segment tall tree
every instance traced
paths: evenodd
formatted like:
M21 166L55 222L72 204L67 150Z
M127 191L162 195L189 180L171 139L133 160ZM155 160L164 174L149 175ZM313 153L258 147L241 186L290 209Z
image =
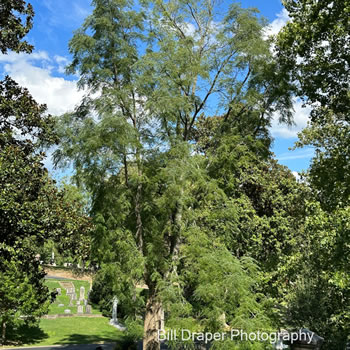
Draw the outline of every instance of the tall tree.
M311 122L299 135L298 147L309 145L315 147L315 154L307 174L307 179L313 199L307 204L305 227L301 232L303 251L298 252L290 261L289 275L291 292L286 300L288 307L288 322L293 325L301 323L316 330L326 338L324 347L328 349L343 348L349 331L347 325L349 302L348 283L347 276L349 236L348 230L350 189L349 184L349 105L350 100L349 67L350 56L349 52L350 24L349 20L350 2L346 0L342 1L293 1L286 0L284 3L290 15L291 19L278 36L276 47L280 64L296 83L299 96L312 105ZM297 267L306 262L307 268L303 269Z
M8 76L0 82L0 248L0 275L1 279L0 298L0 322L2 329L1 342L5 343L7 327L36 321L37 317L46 312L52 295L44 284L44 272L36 256L37 252L36 248L49 238L59 241L62 247L78 249L79 245L73 243L72 237L87 234L90 224L88 219L72 206L57 189L42 163L44 155L39 148L40 144L56 142L57 138L53 129L54 119L46 113L46 106L37 104L26 89L22 88ZM32 47L25 42L21 41L31 26L33 12L31 6L22 1L3 1L0 5L0 50L4 53L10 50L31 52ZM26 25L21 25L21 15L27 15Z
M255 10L240 8L236 3L225 9L225 15L218 15L219 5L214 1L143 1L139 3L121 0L94 0L94 11L75 34L70 43L73 60L67 71L80 74L79 85L89 91L74 113L63 115L58 126L62 146L56 154L56 162L74 161L77 180L84 184L92 195L92 211L97 227L94 243L97 251L111 251L100 258L114 262L118 272L118 279L132 290L138 281L144 281L148 289L144 320L144 349L159 349L158 330L162 323L163 308L175 311L172 305L177 305L177 315L195 319L203 328L212 329L223 327L220 318L224 312L231 323L239 318L245 322L263 319L262 314L257 310L254 318L246 306L257 309L248 266L230 255L220 239L208 226L202 234L198 229L202 211L210 210L209 202L216 206L215 197L219 195L218 203L224 204L226 196L208 176L202 155L193 153L194 126L198 118L210 110L219 111L225 121L234 122L253 139L263 138L275 111L280 111L282 121L291 122L291 102L289 88L275 73L276 63L269 50L270 43L262 39L262 29L265 23L259 19ZM227 264L238 271L237 279L226 280L235 292L230 299L223 296L223 284L213 283L212 294L206 296L204 286L213 282L215 268ZM206 304L204 316L199 318L198 299ZM266 155L270 138L265 137L264 146ZM197 254L208 257L198 262L194 258ZM199 272L201 268L211 276L206 278ZM191 280L191 287L186 289L186 277ZM112 240L113 250L107 249ZM217 246L218 254L211 252ZM244 290L237 288L240 282Z

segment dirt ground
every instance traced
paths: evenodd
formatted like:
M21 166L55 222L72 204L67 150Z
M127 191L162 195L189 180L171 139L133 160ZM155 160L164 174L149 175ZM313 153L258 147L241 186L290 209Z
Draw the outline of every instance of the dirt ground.
M45 265L44 269L48 276L65 278L77 280L81 280L90 282L90 285L92 282L92 276L91 274L83 273L78 273L72 270L65 269L53 268L46 266Z

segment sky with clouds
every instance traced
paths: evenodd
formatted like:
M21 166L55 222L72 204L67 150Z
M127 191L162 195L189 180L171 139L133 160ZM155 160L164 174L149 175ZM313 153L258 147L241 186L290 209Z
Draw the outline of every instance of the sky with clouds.
M77 89L76 83L77 77L66 75L64 68L69 61L71 57L68 51L68 43L72 36L74 31L79 28L85 17L91 13L92 9L90 0L31 0L35 13L34 26L28 37L28 41L36 47L32 55L11 53L7 55L0 55L0 76L9 75L21 85L27 87L35 99L40 103L46 103L50 113L58 115L73 109L82 97L82 92ZM306 170L313 154L312 149L301 149L293 151L289 150L297 139L297 132L306 126L310 110L302 107L301 101L295 100L294 108L295 112L294 116L295 126L291 128L277 123L278 115L271 126L271 133L275 139L273 149L279 162L287 166L294 172ZM283 7L280 0L263 1L259 0L242 0L242 7L257 7L265 18L271 23L267 29L267 34L276 34L288 20L288 13Z

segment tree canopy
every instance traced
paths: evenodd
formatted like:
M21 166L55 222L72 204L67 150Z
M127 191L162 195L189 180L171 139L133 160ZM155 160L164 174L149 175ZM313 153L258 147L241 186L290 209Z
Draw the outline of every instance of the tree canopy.
M4 55L10 50L17 52L24 52L31 53L34 47L26 41L22 40L30 30L32 28L34 13L32 5L23 0L2 0L0 7L0 50Z
M278 35L277 50L280 63L289 73L292 79L297 82L299 96L305 98L315 106L319 105L332 109L334 113L344 113L348 119L350 101L349 70L350 52L349 48L350 36L350 25L349 20L350 4L348 0L339 1L327 0L323 1L303 0L286 0L282 2L286 8L291 19ZM318 115L313 112L314 118Z

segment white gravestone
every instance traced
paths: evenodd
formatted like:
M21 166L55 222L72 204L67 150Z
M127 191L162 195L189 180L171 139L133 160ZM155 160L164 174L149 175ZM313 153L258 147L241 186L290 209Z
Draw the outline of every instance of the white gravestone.
M82 305L78 305L77 312L78 313L83 313L84 311L83 310L83 306Z
M85 289L82 285L82 287L80 287L80 295L79 300L83 300L85 297Z
M86 312L87 314L91 314L92 312L92 310L91 305L86 305Z

